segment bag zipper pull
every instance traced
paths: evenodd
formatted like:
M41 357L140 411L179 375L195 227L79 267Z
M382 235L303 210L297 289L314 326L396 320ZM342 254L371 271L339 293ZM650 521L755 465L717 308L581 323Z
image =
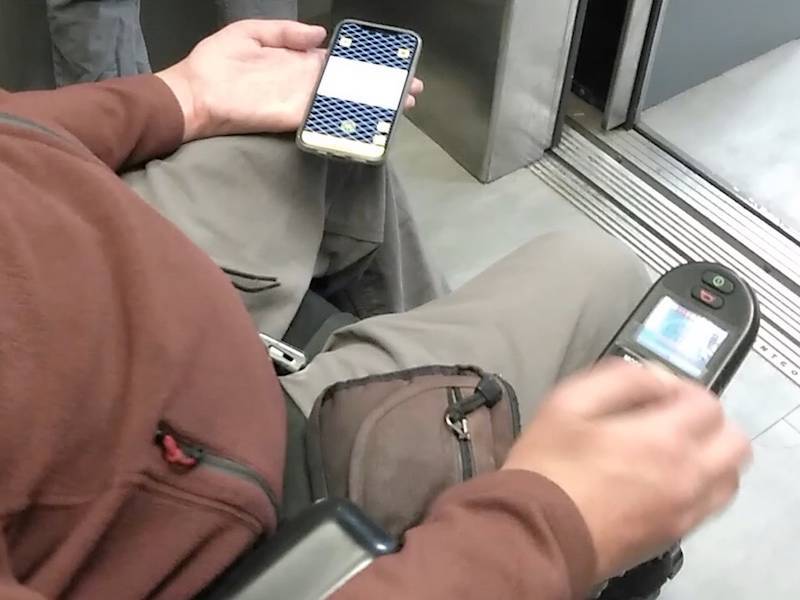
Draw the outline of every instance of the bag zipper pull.
M500 384L496 378L492 376L485 375L480 380L475 390L475 393L482 398L482 402L486 407L490 409L494 408L503 396L503 390Z
M471 441L471 435L467 418L463 417L459 420L454 419L452 414L448 412L445 417L445 421L448 428L455 433L460 441Z
M477 410L483 407L491 409L502 399L503 391L496 379L490 376L484 376L477 385L473 394L468 398L452 403L448 410L448 414L453 422L460 420Z
M158 430L155 440L156 444L161 448L164 461L171 465L187 468L193 468L201 461L203 453L202 450L181 443L171 434L167 433L162 430Z

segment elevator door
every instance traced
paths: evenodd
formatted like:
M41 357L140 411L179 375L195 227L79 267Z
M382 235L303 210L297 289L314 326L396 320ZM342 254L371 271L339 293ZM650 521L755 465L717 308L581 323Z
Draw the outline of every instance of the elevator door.
M641 88L640 82L646 70L648 51L651 47L658 16L663 0L588 0L586 19L578 53L573 90L576 94L603 112L603 124L605 128L612 129L629 121L632 113L638 105L638 95Z

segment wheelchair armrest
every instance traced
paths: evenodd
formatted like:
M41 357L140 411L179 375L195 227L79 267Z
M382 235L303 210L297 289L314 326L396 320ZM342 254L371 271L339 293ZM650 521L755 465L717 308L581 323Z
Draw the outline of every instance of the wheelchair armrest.
M200 600L263 600L267 598L290 598L294 600L320 600L327 597L366 567L377 557L397 552L399 543L373 523L361 510L351 503L343 500L325 500L314 505L292 521L280 527L277 534L259 542L196 598Z

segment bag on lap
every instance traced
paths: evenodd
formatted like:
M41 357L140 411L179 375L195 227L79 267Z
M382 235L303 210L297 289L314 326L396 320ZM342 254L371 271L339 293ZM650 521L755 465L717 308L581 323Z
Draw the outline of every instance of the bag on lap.
M392 534L399 535L422 519L430 503L445 489L478 475L495 471L501 466L520 431L520 419L517 398L511 386L499 376L485 373L478 368L435 366L415 369L340 383L326 390L317 401L309 419L306 437L306 452L314 498L339 497L350 499Z

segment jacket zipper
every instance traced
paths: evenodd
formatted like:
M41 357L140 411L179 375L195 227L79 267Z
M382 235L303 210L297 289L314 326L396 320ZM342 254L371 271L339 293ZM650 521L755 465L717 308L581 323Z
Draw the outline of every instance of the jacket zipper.
M214 453L202 446L184 439L165 423L159 423L154 440L156 445L161 448L164 460L171 465L189 470L201 466L217 470L231 476L245 481L258 487L268 499L276 513L277 519L281 519L279 502L269 483L255 470L239 462Z
M220 266L219 268L231 278L232 285L238 290L245 293L258 293L280 287L282 285L275 276L267 276L241 271L230 267ZM74 141L61 134L35 122L27 119L6 113L0 113L0 124L6 124L20 128L45 134L78 147ZM251 285L247 285L237 282L232 278L237 278L248 281Z
M19 128L46 134L73 145L78 145L74 141L61 134L35 122L25 118L6 113L0 113L0 123L3 123L14 126Z
M198 445L180 439L171 428L164 423L160 423L156 431L155 442L162 450L165 460L171 464L187 468L193 468L201 464L207 467L215 469L255 485L261 490L268 499L280 521L280 507L276 496L268 482L259 474L249 467L238 462L213 453ZM48 128L30 120L6 113L0 113L0 122L21 128L40 132L70 143L74 143L64 136ZM262 278L257 276L252 278L265 281L267 285L266 289L280 285L274 278Z
M457 422L452 421L449 416L446 419L447 425L455 435L459 446L462 468L462 480L466 481L472 478L475 474L473 445L468 420L466 417ZM464 400L460 388L449 388L449 402L450 406L456 406Z

